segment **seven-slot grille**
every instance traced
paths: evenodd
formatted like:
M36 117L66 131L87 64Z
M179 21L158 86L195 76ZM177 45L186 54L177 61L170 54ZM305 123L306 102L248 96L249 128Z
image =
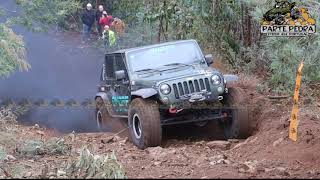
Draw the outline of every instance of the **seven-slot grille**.
M177 83L175 83L172 85L173 89L176 99L179 99L180 97L181 96L191 94L197 92L201 92L202 90L211 91L209 80L208 78L203 78L205 79L200 79L185 81Z

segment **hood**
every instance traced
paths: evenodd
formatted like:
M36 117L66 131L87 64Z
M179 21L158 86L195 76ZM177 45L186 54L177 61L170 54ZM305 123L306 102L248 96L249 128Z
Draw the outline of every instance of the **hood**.
M199 63L199 65L189 66L184 66L176 67L174 66L169 68L169 67L165 69L159 69L159 70L164 72L138 73L134 74L131 78L132 81L135 81L135 84L139 86L139 85L148 86L150 87L160 82L165 81L169 81L175 79L187 77L192 77L206 75L210 75L216 73L216 74L220 74L217 70L211 67L209 67L205 64L200 65Z

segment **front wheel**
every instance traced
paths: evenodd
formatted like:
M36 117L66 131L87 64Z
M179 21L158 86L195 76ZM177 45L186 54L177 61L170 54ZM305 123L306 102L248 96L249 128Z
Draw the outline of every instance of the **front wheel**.
M251 135L252 131L250 124L250 122L248 112L246 108L243 103L243 98L242 98L244 94L241 89L233 87L231 87L228 94L224 101L224 103L228 110L231 117L223 122L222 125L224 132L226 138L229 139L247 138Z
M130 130L131 139L134 145L141 149L144 149L148 147L152 147L161 145L162 135L162 129L160 121L160 117L159 106L155 101L137 98L132 101L129 108L129 112L128 123Z

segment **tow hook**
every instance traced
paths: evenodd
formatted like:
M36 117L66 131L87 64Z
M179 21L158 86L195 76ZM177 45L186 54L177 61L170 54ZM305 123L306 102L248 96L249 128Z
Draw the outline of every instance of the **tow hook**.
M184 110L182 109L178 109L172 105L170 105L169 112L169 113L174 114L176 114Z

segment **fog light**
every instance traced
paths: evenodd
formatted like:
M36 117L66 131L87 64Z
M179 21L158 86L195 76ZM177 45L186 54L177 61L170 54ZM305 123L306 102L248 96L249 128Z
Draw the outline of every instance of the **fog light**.
M219 93L223 93L223 88L222 87L218 87L217 90Z
M162 97L162 102L165 104L169 104L169 98L168 97L164 97L163 99Z

